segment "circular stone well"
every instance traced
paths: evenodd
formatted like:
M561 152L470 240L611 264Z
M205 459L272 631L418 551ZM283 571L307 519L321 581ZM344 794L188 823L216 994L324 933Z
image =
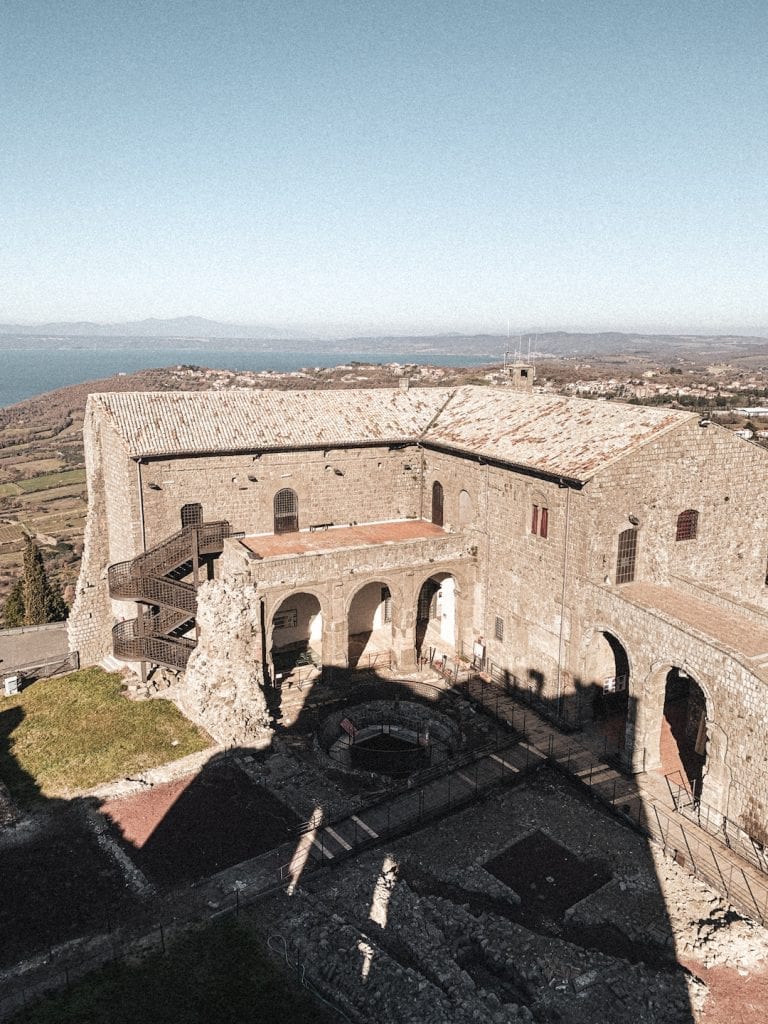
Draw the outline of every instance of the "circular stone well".
M446 760L462 746L463 738L460 727L448 717L415 701L390 701L376 700L333 712L324 722L317 736L318 743L337 767L380 774L395 779L400 779Z

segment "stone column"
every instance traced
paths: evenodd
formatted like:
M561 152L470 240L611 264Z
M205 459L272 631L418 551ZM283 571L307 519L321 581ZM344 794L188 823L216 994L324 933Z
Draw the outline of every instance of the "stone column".
M324 609L323 622L323 664L330 667L346 668L348 664L348 625L345 604L345 596L343 583L339 581L329 585L329 598Z
M628 702L624 757L625 767L635 774L656 769L661 766L660 747L661 728L663 713L664 691L658 692L658 681L654 672L649 672L643 685L638 684L639 671L635 669L635 678L630 680L630 693Z
M394 666L399 672L407 673L415 671L417 667L415 652L416 618L416 597L413 592L414 588L414 573L407 573L402 580L400 595L400 600L393 605L392 644Z

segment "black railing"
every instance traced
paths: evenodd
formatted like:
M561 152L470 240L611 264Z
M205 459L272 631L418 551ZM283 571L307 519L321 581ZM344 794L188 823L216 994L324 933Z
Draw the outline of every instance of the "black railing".
M111 598L135 601L153 607L155 611L141 614L139 618L119 623L112 630L114 656L122 660L151 662L174 668L185 668L196 640L174 634L187 631L194 626L197 607L196 584L185 582L171 575L183 576L189 573L198 558L210 558L222 553L224 541L232 533L227 521L215 521L184 528L134 559L114 564L108 568L108 587Z

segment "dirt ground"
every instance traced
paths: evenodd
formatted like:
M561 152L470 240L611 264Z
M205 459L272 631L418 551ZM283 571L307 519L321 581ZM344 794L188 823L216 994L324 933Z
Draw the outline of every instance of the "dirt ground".
M695 960L683 960L683 964L706 984L709 990L709 995L699 1019L699 1024L764 1024L768 1018L768 965L746 973L735 968L721 966L708 969Z
M131 859L150 881L165 886L194 881L256 856L285 842L301 818L264 789L253 784L236 764L223 761L205 767L201 773L149 788L129 797L107 801L100 809L113 825L117 836Z
M33 820L21 835L13 834L14 843L0 843L0 966L7 966L35 952L46 951L76 936L94 929L106 929L121 915L132 911L137 905L117 865L101 848L74 805Z

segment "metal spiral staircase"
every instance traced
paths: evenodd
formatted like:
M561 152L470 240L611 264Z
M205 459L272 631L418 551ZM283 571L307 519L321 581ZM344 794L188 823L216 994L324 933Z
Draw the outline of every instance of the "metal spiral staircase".
M110 597L122 600L132 600L149 607L146 611L141 609L137 618L120 622L112 630L114 657L126 661L143 661L178 669L184 669L197 641L186 635L194 627L197 605L197 578L200 565L221 554L225 538L231 535L230 525L226 520L187 526L144 553L131 560L114 564L108 568L108 585ZM193 582L184 581L192 574Z

